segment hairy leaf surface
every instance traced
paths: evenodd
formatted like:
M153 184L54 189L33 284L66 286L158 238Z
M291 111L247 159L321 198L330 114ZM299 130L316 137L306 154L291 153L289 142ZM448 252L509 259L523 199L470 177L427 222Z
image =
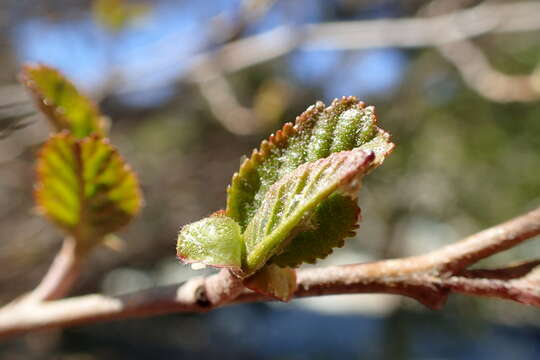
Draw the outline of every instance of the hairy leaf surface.
M265 266L255 274L244 280L244 284L247 288L267 296L275 298L281 301L289 301L297 288L296 277L296 272L290 268L282 268L272 264L269 265Z
M22 76L22 80L25 86L30 89L39 107L48 118L58 131L67 130L71 132L75 137L80 139L93 134L104 136L106 132L106 123L105 119L94 103L77 89L74 84L53 68L43 65L28 65L23 68Z
M50 138L39 154L37 166L38 179L35 192L38 209L51 220L74 236L77 240L90 246L97 240L127 224L140 208L142 200L136 176L116 150L104 139L94 136L79 140L67 132L62 132Z
M354 97L345 97L339 100L335 100L327 109L322 102L318 102L309 108L297 118L295 124L288 123L274 135L262 142L259 150L254 150L251 156L243 162L238 172L233 177L231 184L228 189L227 208L227 215L233 218L245 229L259 208L268 190L276 181L302 164L327 157L333 153L360 147L375 152L375 159L371 166L373 168L381 164L387 154L391 151L393 147L388 134L376 126L376 119L373 107L367 107Z
M283 267L296 267L304 263L315 263L317 259L321 259L331 254L334 248L343 246L345 238L354 236L354 230L358 227L358 223L360 211L356 199L337 193L332 195L317 207L310 221L310 227L313 229L305 230L297 234L281 253L271 258L269 261Z
M255 150L249 159L244 161L228 189L227 210L218 216L227 216L227 230L221 234L212 230L216 227L208 218L185 227L180 234L179 257L188 262L204 262L209 265L234 267L234 273L244 279L244 285L260 293L287 301L296 289L295 272L292 268L304 263L311 263L330 254L334 248L342 246L345 238L354 235L360 212L356 198L364 175L382 163L393 147L388 134L377 127L373 108L365 106L353 96L336 100L328 107L319 102L297 118L295 125L288 123L267 141L262 142L260 150ZM196 230L194 235L185 235L192 227ZM226 259L218 258L226 252ZM212 248L219 249L215 254Z
M222 215L208 217L183 227L179 233L177 245L177 255L184 263L201 263L216 267L227 267L235 269L240 269L242 262L242 255L244 246L240 226L232 219Z
M323 159L301 165L291 172L285 175L278 181L270 187L263 200L261 205L247 226L244 235L247 256L245 272L251 273L262 267L270 257L281 252L294 236L304 228L308 230L315 225L309 223L311 213L320 204L333 193L339 190L346 195L356 197L360 184L360 179L370 167L375 158L374 152L358 149L335 153Z

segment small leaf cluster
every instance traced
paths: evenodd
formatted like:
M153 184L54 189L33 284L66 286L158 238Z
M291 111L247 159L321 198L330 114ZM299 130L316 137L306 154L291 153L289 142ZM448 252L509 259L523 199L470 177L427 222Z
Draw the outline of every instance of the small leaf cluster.
M55 69L44 65L28 65L23 68L21 80L32 95L38 107L56 130L42 147L39 153L37 163L37 182L35 186L35 198L39 212L65 231L75 239L78 247L82 251L88 250L97 244L107 235L116 231L129 222L141 207L142 198L137 177L108 139L108 122L94 103L77 89L75 85Z
M373 107L365 105L352 96L335 100L328 108L321 101L309 108L297 118L295 124L287 123L244 160L238 172L234 174L227 192L227 208L197 222L184 226L179 233L177 248L177 256L186 263L200 263L211 266L228 268L243 280L246 287L281 300L288 300L295 289L295 273L293 269L303 263L312 263L329 255L333 248L343 246L345 237L351 237L358 226L360 210L356 202L363 176L381 164L394 147L389 134L378 127Z

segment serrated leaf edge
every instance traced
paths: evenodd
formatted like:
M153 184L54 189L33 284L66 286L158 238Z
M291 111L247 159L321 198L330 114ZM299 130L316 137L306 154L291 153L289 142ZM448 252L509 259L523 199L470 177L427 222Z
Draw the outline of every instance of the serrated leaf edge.
M362 163L357 164L356 169L349 169L346 176L343 177L335 187L338 189L352 182L354 182L360 173L366 174L365 173L375 158L375 152L363 150L357 148L355 149L334 153L327 157L319 159L313 162L301 164L295 171L301 168L316 167L320 163L329 161L330 158L339 158L352 153L358 153L355 155L363 154L364 156ZM268 253L264 249L271 246L272 241L268 242L262 242L257 245L248 252L246 260L247 272L248 274L256 270L264 265L257 266L258 262L251 261L255 253ZM273 187L282 182L285 177L283 177L271 186ZM279 246L284 249L288 241L285 241ZM281 231L275 230L276 234ZM266 263L271 257L264 262ZM352 197L349 193L348 195ZM285 225L282 224L281 227Z
M61 224L58 223L57 220L50 216L42 204L40 193L42 187L44 175L40 169L40 159L44 156L43 154L54 139L59 138L71 138L80 151L80 144L93 140L100 141L107 145L111 148L111 156L117 156L124 165L124 171L131 173L134 177L135 185L137 196L139 200L137 206L132 215L134 218L139 213L144 204L144 198L141 189L139 179L137 174L127 162L115 146L111 144L108 138L104 138L96 134L80 139L75 138L68 130L64 130L50 135L38 152L36 157L37 159L35 167L36 180L33 190L33 195L36 205L36 209L38 213L46 218L51 222L57 225L66 231L69 232L67 228ZM127 225L126 223L120 227L120 229Z
M107 127L107 118L103 115L94 101L86 95L82 94L77 86L66 76L55 68L41 63L32 63L23 65L21 73L19 75L20 82L28 89L34 100L34 102L38 107L49 119L51 123L59 133L64 130L52 117L59 118L64 127L68 127L69 119L60 111L61 107L52 105L46 103L47 97L43 94L34 80L29 75L29 71L37 69L45 69L54 73L68 83L75 87L82 97L83 95L89 106L99 120L98 121L98 132L96 133L90 134L90 136L94 135L105 136Z
M296 117L294 124L290 122L285 123L281 129L270 135L268 139L261 142L259 149L253 149L251 156L243 161L238 171L234 173L231 180L231 184L227 188L227 202L226 211L227 215L233 217L230 213L233 200L232 190L238 185L241 178L249 171L261 163L264 158L268 156L273 149L278 148L282 148L286 146L290 137L299 133L303 128L307 124L314 119L317 114L333 111L335 107L350 105L356 106L361 110L366 109L366 104L354 96L344 96L340 99L334 99L330 106L326 107L322 101L318 101L313 105L309 106L302 114ZM384 136L390 145L387 150L382 156L384 158L392 152L395 146L391 141L391 137L389 133L377 126L377 118L374 107L370 106L373 110L374 120L373 124L379 136ZM370 171L381 164L374 163Z
M335 249L344 247L346 240L356 235L356 231L360 228L360 223L362 219L361 214L361 208L357 205L355 211L356 209L355 215L356 219L356 223L341 240L340 243L329 249L327 253L322 253L318 256L292 264L288 264L287 266L282 266L278 264L273 263L271 257L268 262L274 264L283 268L291 267L292 268L296 268L305 263L310 264L315 264L319 260L325 259L333 253ZM287 249L285 248L282 250L284 251ZM274 256L279 255L278 253ZM291 240L294 241L294 239Z

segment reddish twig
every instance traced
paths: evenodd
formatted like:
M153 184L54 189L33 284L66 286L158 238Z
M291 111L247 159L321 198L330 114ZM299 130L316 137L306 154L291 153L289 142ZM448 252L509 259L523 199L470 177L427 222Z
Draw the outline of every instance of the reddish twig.
M528 274L534 269L540 265L540 260L524 262L503 268L495 269L483 269L465 270L458 273L457 275L469 278L479 278L490 279L509 280L514 279L526 276Z
M79 250L75 240L71 236L64 239L61 249L56 256L51 266L39 285L29 294L20 300L24 301L35 302L56 300L66 296L79 275L82 261L84 257Z
M459 242L455 243L421 256L412 259L416 267L420 262L427 269L432 269L439 273L448 273L453 274L479 261L492 255L518 245L528 239L540 234L540 207L537 209L508 221L470 236Z
M212 287L222 282L224 272L205 278L195 278L179 286L171 286L155 288L117 297L110 297L99 295L90 295L44 303L17 307L0 311L0 336L16 335L44 328L63 327L118 319L156 315L177 312L205 312L230 303L242 303L273 300L260 294L245 290L237 297L228 298L219 294L223 294L224 286ZM298 271L298 289L295 294L295 298L314 296L359 293L382 293L404 295L415 299L432 308L441 308L450 292L495 297L512 300L540 307L540 295L532 282L528 285L517 280L507 283L497 280L473 279L462 277L439 278L425 274L414 274L398 276L382 276L388 269L388 260L374 263L340 266ZM397 265L401 260L390 260Z
M540 307L540 269L538 260L515 266L492 270L464 270L470 265L481 259L514 246L540 233L540 208L529 213L471 236L459 242L421 256L360 264L300 270L297 275L298 288L293 297L359 293L382 293L403 295L414 299L431 308L440 308L451 292L513 300L521 303ZM34 303L22 302L0 310L0 336L15 335L39 329L83 324L100 321L177 312L203 312L226 304L270 300L262 295L243 289L239 280L225 270L209 277L192 279L181 285L155 288L117 297L91 295L55 301Z
M523 304L540 307L540 267L538 267L526 276L522 278L510 280L489 279L481 278L451 277L447 279L443 279L439 284L450 291L464 294L491 297L495 297L515 301Z

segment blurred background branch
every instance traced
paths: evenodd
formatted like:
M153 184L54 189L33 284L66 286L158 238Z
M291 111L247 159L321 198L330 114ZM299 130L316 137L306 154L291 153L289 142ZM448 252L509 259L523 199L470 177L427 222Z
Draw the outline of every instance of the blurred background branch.
M190 73L196 74L192 79L198 82L221 76L208 69L208 61L218 62L222 72L230 73L271 60L299 48L310 50L356 50L373 48L396 47L412 48L433 46L438 47L443 55L456 66L468 84L482 95L493 101L532 101L538 99L538 89L533 87L533 76L510 77L494 70L480 50L467 40L486 34L540 30L540 24L536 17L540 10L540 5L536 2L519 2L512 4L481 4L469 9L453 11L447 14L423 18L353 21L317 24L300 27L283 27L228 43L212 53L198 55L192 63Z
M244 1L237 18L229 19L219 15L213 20L206 46L199 44L200 48L214 47L209 51L203 51L194 56L178 80L193 82L198 85L213 114L227 130L239 134L257 133L265 126L251 108L240 104L233 88L228 82L226 76L253 66L276 59L298 49L311 51L322 50L356 50L393 47L408 48L434 47L457 68L467 84L481 95L494 102L531 102L539 99L540 89L537 70L528 75L508 75L495 69L480 48L473 43L471 39L490 34L526 32L540 29L536 16L540 11L540 6L537 2L493 3L485 2L468 9L456 9L454 3L446 13L424 17L320 23L297 26L282 26L254 35L243 36L245 29L265 15L275 1L259 1ZM127 94L143 90L150 91L155 85L146 88L139 83L127 82L119 76L105 88L106 92L98 95L101 99L116 93ZM140 71L131 76L148 78L152 73ZM161 40L149 48L163 46Z

